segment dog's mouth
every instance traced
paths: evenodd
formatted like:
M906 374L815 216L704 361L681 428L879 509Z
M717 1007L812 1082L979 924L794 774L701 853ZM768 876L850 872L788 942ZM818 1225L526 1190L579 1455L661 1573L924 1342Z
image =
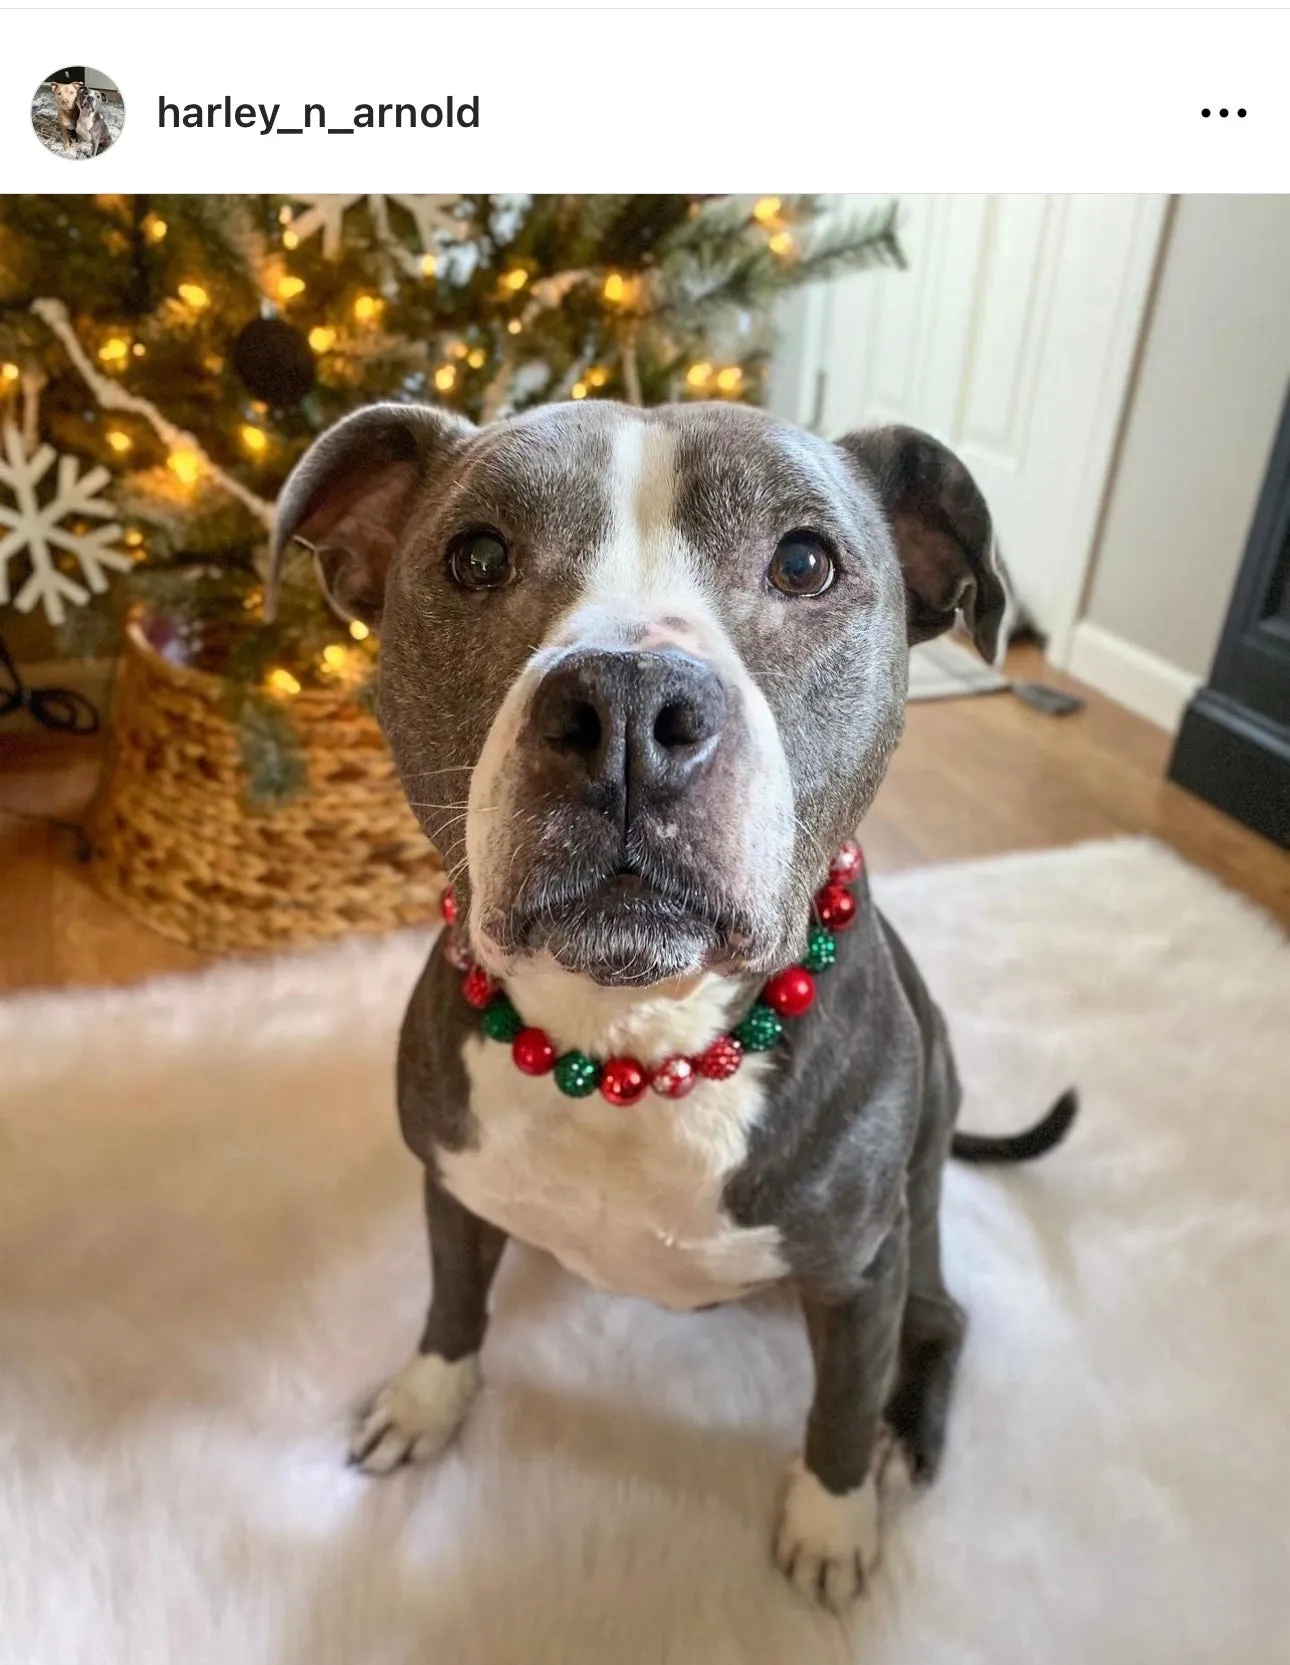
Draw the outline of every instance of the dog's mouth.
M507 951L528 954L545 952L565 969L606 986L644 986L739 964L751 946L751 928L722 899L709 895L704 887L649 873L632 864L620 864L604 876L592 879L574 872L523 887L500 935Z
M564 969L587 976L597 983L614 986L644 986L701 971L721 955L722 934L718 925L699 911L650 886L638 874L617 875L596 892L533 917L525 934L525 947L531 951L546 950Z

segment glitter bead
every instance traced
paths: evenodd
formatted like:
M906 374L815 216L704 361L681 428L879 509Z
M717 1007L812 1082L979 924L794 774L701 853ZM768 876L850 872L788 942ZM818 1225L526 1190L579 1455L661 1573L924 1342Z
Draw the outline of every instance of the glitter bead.
M815 981L810 971L798 966L792 966L778 973L767 982L761 993L761 1001L781 1018L800 1016L810 1008L815 998Z
M816 895L815 904L821 922L835 932L846 929L854 919L857 904L851 892L838 885L829 884Z
M469 1005L481 1011L487 1008L497 992L497 987L492 978L478 966L471 966L463 978L462 987L463 996Z
M453 968L465 972L471 967L472 961L468 950L454 932L448 932L445 937L442 951L444 960Z
M488 1038L510 1044L525 1026L508 997L503 993L498 993L482 1014L481 1026Z
M448 925L455 925L457 918L457 907L455 895L451 887L445 887L441 897L440 906L442 917Z
M512 1043L512 1057L518 1069L527 1074L535 1076L542 1075L552 1070L556 1059L555 1049L545 1031L536 1027L525 1027L517 1034Z
M567 1052L558 1058L554 1067L555 1084L564 1095L575 1098L585 1097L594 1092L599 1082L599 1066L588 1056L576 1050Z
M837 884L847 885L854 882L863 865L863 858L860 846L853 840L848 840L842 845L829 870L830 880Z
M679 1099L687 1095L693 1088L697 1079L695 1064L690 1058L678 1055L666 1059L650 1072L650 1085L657 1094L671 1099Z
M736 1074L742 1061L743 1049L738 1040L728 1034L717 1038L695 1061L699 1074L710 1080L724 1080Z
M611 1058L603 1064L600 1074L600 1091L607 1101L617 1106L624 1107L635 1104L643 1095L647 1085L646 1073L638 1061L628 1058Z
M783 1025L778 1015L767 1006L759 1002L754 1004L744 1019L733 1031L733 1036L747 1053L764 1051L775 1045L783 1033Z
M833 966L837 956L837 942L832 932L822 925L811 924L808 934L808 949L802 963L807 971L817 974Z

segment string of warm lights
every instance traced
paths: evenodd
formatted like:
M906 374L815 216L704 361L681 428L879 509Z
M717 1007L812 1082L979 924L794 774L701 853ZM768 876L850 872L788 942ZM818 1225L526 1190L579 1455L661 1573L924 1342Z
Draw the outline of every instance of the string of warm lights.
M271 524L272 506L215 464L195 436L169 422L156 406L96 372L76 339L65 309L56 300L34 302L33 309L58 336L102 407L141 415L168 447L167 467L181 485L192 487L204 476L230 492L264 524ZM599 277L601 301L626 322L620 338L620 369L628 398L640 399L634 333L628 320L643 307L641 277L613 269ZM535 284L530 267L517 263L498 275L498 289L503 298L518 297L528 290L533 297L524 315L507 320L506 333L517 337L543 306L560 300L571 285L592 275L587 272L558 273ZM737 364L721 366L703 358L684 370L683 388L693 395L737 397L746 389L745 371ZM780 196L766 195L755 200L750 218L765 232L770 252L786 258L797 251ZM452 395L460 384L461 368L482 369L490 356L485 348L454 340L430 378L437 394ZM98 360L108 371L121 372L131 359L146 356L146 344L112 332L97 347ZM306 279L270 261L262 274L266 290L279 304L288 305L307 292ZM583 401L610 383L611 371L602 364L575 367L565 379L564 396ZM242 450L254 461L263 459L270 447L269 434L256 421L246 420L237 429ZM193 278L177 284L177 299L196 316L212 306L211 292L204 284ZM351 301L354 323L369 327L379 322L386 304L381 296L363 291ZM331 323L316 323L307 332L308 347L320 357L334 351L342 333ZM122 460L135 448L131 435L119 426L105 430L106 444ZM301 245L290 208L280 212L281 246L290 253ZM141 223L145 237L155 246L166 238L169 228L162 216L150 212ZM422 279L435 278L439 265L434 253L421 253L415 267ZM0 366L0 393L20 380L20 366L10 362ZM388 234L387 219L377 228Z
M371 639L371 631L361 620L349 622L348 633L357 647L351 648L340 642L328 643L317 657L313 669L322 681L349 687L358 687L369 674L373 660L372 650L360 647ZM273 666L265 673L264 686L269 693L291 699L302 692L303 686L299 676L284 666Z
M167 467L180 485L191 487L204 477L231 492L267 526L272 524L272 507L219 468L194 435L171 424L153 404L96 375L71 331L70 321L56 302L48 309L39 301L31 308L62 340L75 364L102 407L143 415L168 448ZM146 356L146 345L112 332L96 348L99 361L108 370L121 371L131 359ZM307 280L270 262L261 276L267 293L284 305L306 293ZM204 284L191 278L176 285L177 300L195 316L212 307L212 294ZM269 448L269 434L255 422L245 421L237 429L242 449L254 460L263 459ZM363 326L378 322L385 306L381 297L363 292L355 298L352 308L355 321ZM308 346L320 357L337 346L339 332L330 325L318 324L307 333ZM135 444L126 430L112 427L105 432L106 445L121 459L129 455ZM169 229L163 217L149 213L142 222L143 233L153 245L165 240ZM431 278L438 267L434 257L426 254L418 261L421 276ZM0 385L20 379L18 365L0 366ZM300 237L286 224L281 235L285 249L298 247ZM216 375L225 367L220 355L208 355L204 367ZM508 274L511 289L518 289L528 280L527 272ZM438 384L442 392L456 380L454 374ZM484 359L471 354L470 361L477 366Z
M781 198L773 196L759 198L753 209L753 217L768 233L768 246L773 254L788 258L796 252L795 240L783 216L784 205Z
M138 415L148 422L168 451L167 465L181 484L191 486L205 476L235 497L267 528L272 528L275 508L214 462L194 435L169 421L152 402L135 394L94 368L77 337L64 302L47 296L33 301L31 309L62 343L71 361L102 408Z
M507 334L517 337L546 305L557 304L572 285L593 275L586 271L561 272L534 284L530 268L517 264L498 275L498 293L504 298L517 297L532 286L533 300L522 316L507 320ZM701 360L685 371L685 390L706 396L738 397L745 390L745 373L739 365L718 366ZM429 375L436 393L452 395L461 384L460 360L472 369L484 368L489 356L485 348L456 341L446 346L444 360ZM796 248L783 216L783 199L769 195L755 201L751 218L767 232L767 245L776 255L789 256ZM615 270L599 277L600 295L607 306L626 317L642 307L641 278ZM610 371L603 366L595 366L566 378L565 396L581 401L610 383ZM266 288L280 303L289 303L307 290L306 280L275 267L267 275ZM330 323L318 323L311 327L306 337L312 350L321 357L337 348L341 333ZM385 304L380 296L362 292L352 303L353 319L362 326L378 322ZM632 336L624 336L621 367L628 397L640 398ZM253 458L262 456L267 448L267 436L252 424L243 424L240 434L244 448ZM301 245L290 208L282 208L280 215L282 245L289 253ZM199 284L180 284L178 294L197 310L210 300ZM436 276L439 262L432 253L421 254L416 269L425 280ZM123 358L123 344L115 350Z
M741 392L744 385L744 372L740 365L732 365L720 368L705 359L691 365L686 371L685 382L689 388L700 391L714 388L720 393L733 396Z

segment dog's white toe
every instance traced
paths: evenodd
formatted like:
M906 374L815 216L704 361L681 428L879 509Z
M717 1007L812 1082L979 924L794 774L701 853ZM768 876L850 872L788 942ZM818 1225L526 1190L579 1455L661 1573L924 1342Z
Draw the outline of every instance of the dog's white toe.
M860 1595L878 1562L880 1539L878 1490L873 1471L856 1489L841 1495L830 1493L799 1459L792 1466L776 1542L776 1558L780 1567L802 1594L840 1614Z
M451 1363L436 1355L416 1355L391 1379L361 1416L350 1445L350 1459L369 1474L386 1474L404 1462L426 1460L438 1453L458 1430L480 1382L478 1354Z

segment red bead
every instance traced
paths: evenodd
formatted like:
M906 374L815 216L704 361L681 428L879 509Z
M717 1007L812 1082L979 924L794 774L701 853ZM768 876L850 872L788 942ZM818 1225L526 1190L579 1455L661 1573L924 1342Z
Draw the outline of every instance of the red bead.
M851 892L839 885L831 884L824 887L817 895L815 900L816 910L822 923L834 932L848 928L856 913L857 904Z
M690 1058L678 1055L665 1059L650 1072L650 1084L655 1092L669 1099L679 1099L687 1095L695 1085L697 1077L695 1064Z
M603 1063L599 1084L601 1093L608 1102L617 1106L629 1106L635 1104L644 1094L647 1084L646 1072L638 1061L628 1058L612 1058Z
M743 1048L732 1035L721 1035L695 1061L698 1071L704 1078L712 1080L724 1080L734 1075L742 1062Z
M556 1057L555 1048L544 1030L534 1027L528 1027L521 1030L512 1043L512 1053L515 1064L524 1073L535 1076L547 1073L554 1068Z
M764 987L761 993L761 1000L781 1017L796 1017L807 1011L814 1002L816 990L814 976L804 967L792 966L776 974Z
M859 874L863 864L863 856L859 844L853 840L846 840L829 868L829 878L833 883L844 885L852 883Z
M444 890L441 897L441 913L444 920L449 926L455 924L457 919L457 907L455 895L452 889L449 885Z
M479 966L471 966L464 976L462 984L462 993L468 1004L478 1010L482 1010L488 1006L497 991L497 986L491 977Z

